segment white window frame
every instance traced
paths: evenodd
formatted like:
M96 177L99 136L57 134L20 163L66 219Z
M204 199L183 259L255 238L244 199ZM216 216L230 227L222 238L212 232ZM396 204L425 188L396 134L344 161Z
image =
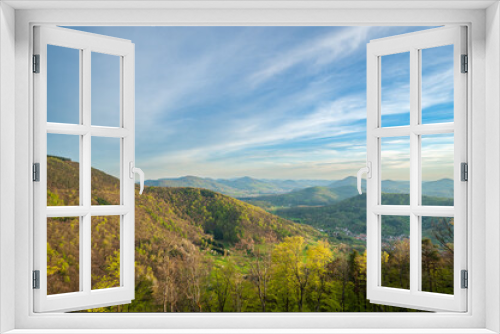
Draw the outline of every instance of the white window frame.
M239 332L235 329L253 328L255 332L341 332L340 328L350 328L349 332L415 333L417 327L421 333L490 333L500 331L499 262L500 231L498 227L500 189L500 177L498 171L500 138L498 132L500 100L497 93L500 88L499 50L500 22L497 2L418 2L399 1L397 5L382 1L371 1L369 7L363 2L284 2L224 4L216 1L181 4L175 2L132 4L144 10L124 9L131 2L80 2L74 6L87 9L58 8L72 5L60 2L25 2L10 1L1 4L0 24L9 28L0 32L1 47L0 68L4 71L14 64L12 55L15 47L15 72L6 77L2 71L0 91L2 95L1 116L6 123L15 128L15 148L10 149L5 137L10 132L2 132L0 178L5 182L13 168L6 160L15 160L15 228L5 223L5 217L9 212L2 211L2 246L0 255L2 270L0 315L4 321L2 330L16 329L14 333L36 333L38 329L61 329L65 334L86 328L88 333L122 332L143 332L147 328L170 333L182 328L198 332ZM30 252L33 211L30 196L33 187L30 178L32 147L32 77L29 71L31 62L32 28L35 24L82 25L409 25L466 24L469 28L469 53L471 57L468 101L470 113L468 121L470 159L469 204L469 228L468 261L470 286L468 290L469 309L467 313L401 314L149 314L33 314ZM2 196L0 204L3 211L10 202ZM13 11L8 5L21 8L15 12L15 25L12 19ZM15 102L4 96L9 93L15 93ZM150 5L170 8L146 9ZM15 106L15 120L9 114ZM11 34L15 29L15 45ZM15 239L15 248L8 238ZM104 6L115 10L102 10ZM486 184L486 172L490 173ZM141 326L140 330L129 330Z
M437 28L374 40L367 44L367 159L372 177L367 179L367 298L373 303L414 308L424 310L438 310L464 312L466 308L467 290L461 287L461 270L467 270L467 182L461 180L461 163L467 163L467 130L466 126L467 96L467 73L461 73L461 56L467 54L466 27L459 26ZM454 293L450 295L421 291L422 276L421 247L422 241L421 228L421 220L423 216L434 217L454 217ZM422 80L421 50L452 44L453 50L454 121L447 123L422 124L421 100ZM422 206L421 135L454 134L453 176L454 182L454 206ZM385 287L381 285L382 269L381 265L382 245L382 217L387 215L409 216L410 266L410 286L408 290ZM381 76L382 56L409 52L409 88L410 123L406 126L382 127L381 96L382 98ZM409 159L410 205L382 205L381 140L391 137L408 137L410 145Z
M134 265L135 235L135 187L132 169L134 165L135 156L134 59L134 45L131 41L57 27L47 26L34 26L34 54L39 55L39 72L33 76L34 88L34 162L39 164L39 181L33 184L34 216L33 222L34 238L34 269L39 271L39 289L34 289L34 312L70 311L130 303L134 299L135 285ZM80 99L79 124L72 124L47 122L47 44L78 50L80 60L79 65ZM48 217L75 217L79 219L79 286L78 292L47 295L47 221ZM79 178L79 206L47 206L47 134L60 134L78 136L80 169ZM92 252L91 222L93 216L113 216L119 216L120 228L120 286L111 288L92 290L91 282ZM119 83L120 98L119 127L94 126L91 117L91 79L92 57L93 52L116 56L120 63L120 76ZM117 138L120 142L120 177L120 205L91 205L91 140L97 137Z

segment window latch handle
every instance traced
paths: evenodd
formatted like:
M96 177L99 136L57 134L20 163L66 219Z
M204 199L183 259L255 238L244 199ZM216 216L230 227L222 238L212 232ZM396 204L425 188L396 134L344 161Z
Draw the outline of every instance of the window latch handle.
M367 179L371 179L372 174L371 171L371 162L368 161L366 164L366 167L361 168L357 173L357 187L359 194L362 194L362 174L365 173L366 173L367 177Z
M142 195L144 188L144 180L145 176L143 171L140 168L134 167L134 163L132 160L129 164L129 176L132 180L133 179L135 178L135 174L137 174L139 175L140 185L140 189L139 194Z

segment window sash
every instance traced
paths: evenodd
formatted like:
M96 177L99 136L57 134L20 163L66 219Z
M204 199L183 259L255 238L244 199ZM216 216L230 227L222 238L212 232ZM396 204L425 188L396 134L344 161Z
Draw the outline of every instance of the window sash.
M135 281L134 272L134 259L135 187L134 180L129 177L129 162L133 162L135 153L134 124L134 45L129 41L61 28L39 26L34 29L34 54L40 54L40 73L34 74L34 162L40 162L40 182L34 183L34 270L40 270L40 289L34 289L34 312L70 311L128 303L134 298ZM47 45L53 45L80 50L80 124L47 123ZM48 217L80 217L79 245L80 249L80 271L79 276L80 288L78 292L51 295L47 295L47 225L46 221ZM80 206L47 207L47 133L78 135L80 139L79 152L80 177L79 175ZM120 286L115 288L92 290L91 283L91 246L91 217L107 215L120 215ZM120 57L120 128L95 126L91 125L91 52L115 55ZM93 136L120 138L120 205L105 206L91 205L91 140Z
M467 28L455 26L434 29L371 41L367 47L367 158L372 164L372 178L367 181L367 298L374 303L427 310L454 311L465 312L467 308L467 290L460 288L460 271L467 268L467 183L460 180L460 162L467 162L467 125L466 121L467 93L467 76L460 73L460 55L467 53L465 40ZM420 60L420 50L445 45L454 45L454 123L420 124L421 69ZM454 295L449 295L420 291L421 279L421 216L454 217ZM427 134L454 133L454 207L440 207L424 206L420 204L421 193L420 136ZM381 127L381 56L403 52L410 52L410 125L395 127ZM390 288L381 286L381 252L382 248L381 233L381 215L406 215L410 217L410 290ZM407 135L410 139L410 205L381 205L381 138Z

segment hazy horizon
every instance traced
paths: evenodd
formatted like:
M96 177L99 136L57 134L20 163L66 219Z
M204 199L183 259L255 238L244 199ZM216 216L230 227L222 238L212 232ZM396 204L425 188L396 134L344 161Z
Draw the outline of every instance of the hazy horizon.
M162 177L155 179L148 178L145 180L159 180L166 179L170 180L184 178L189 177L193 177L205 179L218 180L234 180L246 178L250 178L263 181L275 181L273 180L282 181L338 181L343 180L349 178L356 178L356 176L348 176L344 178L340 179L320 179L300 178L296 179L282 178L259 178L248 175L224 178L219 178L207 176L191 175L182 175L184 176L172 177ZM434 180L426 180L422 182L430 182L443 180L447 179L452 180L454 179L447 177ZM410 182L407 180L402 180L384 179L380 181L389 181L406 182Z

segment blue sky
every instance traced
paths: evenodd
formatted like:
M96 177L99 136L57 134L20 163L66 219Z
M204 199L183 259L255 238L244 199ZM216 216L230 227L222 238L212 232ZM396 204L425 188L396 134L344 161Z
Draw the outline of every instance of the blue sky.
M79 27L74 29L132 40L136 47L136 165L144 170L148 179L189 175L219 178L250 176L258 178L301 179L338 179L355 174L366 160L366 45L370 40L425 29L421 27ZM422 51L422 93L423 123L453 121L453 82L451 56L452 46ZM78 72L78 52L52 47L54 52L49 51L49 73L52 65L55 72L49 79L48 121L78 123ZM409 75L408 55L402 54L382 59L382 98L383 126L407 125L408 121ZM119 105L117 57L92 54L92 117L94 125L116 125ZM428 158L423 177L430 180L451 176L452 135L423 140L423 150ZM403 171L409 152L404 151L404 142L393 141L385 146L387 179L409 179ZM117 144L96 138L93 166L117 175ZM52 139L48 136L49 154L66 155L77 161L78 141ZM65 99L56 98L63 93Z

